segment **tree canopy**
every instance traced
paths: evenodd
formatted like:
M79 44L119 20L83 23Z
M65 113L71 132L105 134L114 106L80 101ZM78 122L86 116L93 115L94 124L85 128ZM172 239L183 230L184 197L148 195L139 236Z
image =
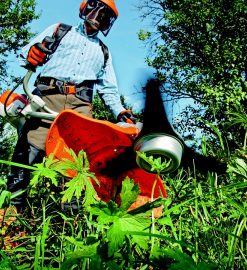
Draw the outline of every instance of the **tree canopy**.
M30 30L30 28L28 25L31 21L40 17L35 13L36 1L34 0L1 0L0 5L0 53L1 57L0 60L0 81L5 81L8 74L7 65L8 67L8 56L11 54L17 54L19 49L24 46L33 35Z
M147 42L151 47L152 54L147 59L148 64L156 69L158 78L164 82L164 90L175 98L190 96L207 110L204 110L205 118L211 122L217 120L222 123L229 120L227 112L234 111L246 113L247 97L247 84L246 80L247 68L246 40L247 34L246 28L247 24L246 14L247 6L246 0L150 0L146 0L139 4L142 11L143 18L150 18L154 27L153 33L142 30L139 34L139 38Z

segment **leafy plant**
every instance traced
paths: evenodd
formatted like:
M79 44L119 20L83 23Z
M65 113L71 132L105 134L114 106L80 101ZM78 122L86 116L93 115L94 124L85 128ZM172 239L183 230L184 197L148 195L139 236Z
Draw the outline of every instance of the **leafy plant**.
M143 159L146 163L150 165L150 171L159 175L161 174L161 172L165 171L166 168L168 168L171 162L171 160L167 160L163 161L162 162L161 157L155 158L152 156L148 156L144 153L142 152L138 152L137 150L137 154L139 158Z
M17 269L83 269L149 269L172 269L245 269L247 265L246 255L246 235L247 231L246 222L246 214L247 200L246 194L247 184L246 153L244 148L238 149L231 156L226 174L222 175L213 174L201 175L195 168L192 172L181 168L178 172L164 175L160 174L161 169L166 165L159 159L148 157L140 153L154 170L166 183L168 199L159 198L129 211L131 205L139 197L139 188L131 179L127 178L123 181L119 202L112 201L106 202L95 199L96 194L89 182L94 181L95 176L91 173L86 155L83 151L76 155L72 150L68 150L69 159L58 161L51 156L44 160L42 164L26 167L34 171L29 189L36 189L35 197L28 198L32 206L31 213L25 212L16 215L16 220L4 229L2 249L0 253L2 266ZM63 196L67 196L67 202L74 197L84 196L84 204L74 212L61 208L57 202L62 201ZM66 189L60 187L63 183L62 179L70 177L78 186L65 185ZM163 206L162 216L155 218L152 213L153 208ZM5 180L0 182L2 191L6 191L6 184ZM8 205L8 200L5 200L3 207ZM205 151L209 149L205 140Z
M63 264L64 269L76 259L88 257L94 261L97 258L100 269L106 264L109 268L111 264L115 265L116 269L122 269L117 266L117 261L122 261L122 265L128 265L130 259L132 262L134 258L130 258L131 247L146 249L148 248L148 236L144 237L139 235L134 235L129 232L138 231L148 232L151 222L147 215L148 211L152 210L152 208L161 204L161 200L153 206L151 203L147 203L148 206L139 207L143 210L138 209L128 212L129 207L135 202L140 191L138 185L135 185L131 179L127 178L123 181L122 189L120 195L121 199L121 203L119 207L115 202L111 201L107 203L101 201L91 205L88 209L89 213L97 219L93 223L99 233L97 236L90 236L87 238L94 238L93 244L89 246L85 246L85 243L80 244L74 240L68 239L71 243L72 240L80 249L80 250L68 255L69 258ZM87 255L89 250L92 251L94 248L94 253ZM127 246L127 250L125 250L125 246Z
M62 165L63 163L63 170L75 171L76 175L69 181L64 185L68 188L62 192L63 196L62 198L62 202L71 201L72 197L75 196L77 200L81 197L83 189L85 191L85 197L84 201L85 207L96 201L96 192L92 184L92 181L95 181L99 186L99 182L95 176L94 173L90 172L90 165L85 152L82 150L78 153L78 158L72 149L70 148L69 153L73 160L63 159Z

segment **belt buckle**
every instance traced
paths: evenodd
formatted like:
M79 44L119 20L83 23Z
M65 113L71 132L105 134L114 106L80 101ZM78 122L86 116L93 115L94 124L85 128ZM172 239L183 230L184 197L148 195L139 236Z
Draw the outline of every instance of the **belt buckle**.
M64 94L66 95L71 94L75 94L76 93L76 89L75 85L68 85L64 84L63 86Z

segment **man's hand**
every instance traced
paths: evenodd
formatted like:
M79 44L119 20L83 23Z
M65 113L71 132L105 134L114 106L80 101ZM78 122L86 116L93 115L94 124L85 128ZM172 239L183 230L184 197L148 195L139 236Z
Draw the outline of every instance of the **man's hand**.
M47 59L47 55L51 54L52 52L46 48L43 44L39 43L35 43L34 45L30 47L27 58L27 60L32 67L35 68L38 66L42 66L46 61Z
M121 112L120 112L117 118L117 120L121 122L125 122L131 124L135 124L137 120L133 115L131 111L132 110L125 110Z

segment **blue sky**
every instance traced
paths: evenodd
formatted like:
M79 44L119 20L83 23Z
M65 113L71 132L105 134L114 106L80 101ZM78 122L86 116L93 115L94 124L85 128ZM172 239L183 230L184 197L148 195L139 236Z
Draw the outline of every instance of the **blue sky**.
M144 23L141 22L139 12L135 6L139 2L136 0L115 0L119 12L119 16L106 38L100 32L100 37L105 44L109 47L112 55L120 93L124 95L129 102L135 103L138 109L141 103L140 95L135 94L144 82L146 77L146 73L154 72L147 65L145 62L145 58L148 52L143 43L138 40L137 34L140 29L146 27ZM41 13L40 18L30 24L31 30L38 33L42 31L51 24L61 22L73 25L77 25L80 21L79 14L79 7L82 1L76 0L37 0L37 12ZM16 68L17 75L24 75L26 70L22 69Z

